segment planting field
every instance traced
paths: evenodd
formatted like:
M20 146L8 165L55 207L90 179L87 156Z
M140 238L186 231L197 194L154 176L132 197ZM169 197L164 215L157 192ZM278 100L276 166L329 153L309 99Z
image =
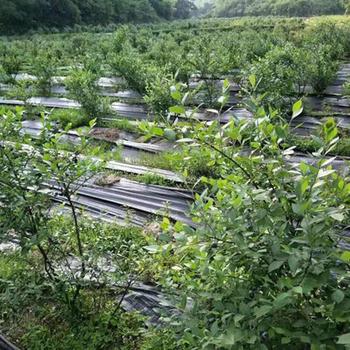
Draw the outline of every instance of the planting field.
M209 20L140 26L121 26L113 33L91 33L39 35L2 38L0 57L0 332L21 349L239 349L348 349L350 345L350 187L349 177L350 145L350 19L344 15L309 19L281 18ZM11 349L12 345L0 336L0 349Z

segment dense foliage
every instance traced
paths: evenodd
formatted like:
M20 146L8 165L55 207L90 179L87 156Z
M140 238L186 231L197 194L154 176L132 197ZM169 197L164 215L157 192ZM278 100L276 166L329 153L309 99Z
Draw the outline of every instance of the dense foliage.
M349 218L349 179L341 176L333 169L327 156L338 141L338 130L334 121L330 118L323 127L321 146L317 153L319 160L313 165L305 163L292 167L286 166L286 159L294 153L293 148L285 149L289 126L274 109L267 111L258 106L254 119L254 128L248 128L247 122L230 122L222 129L218 123L196 125L186 129L173 125L182 142L189 145L184 152L184 166L190 168L193 147L208 155L212 167L219 168L220 178L201 177L206 189L196 199L192 214L199 227L195 230L177 225L166 225L169 242L152 248L154 253L160 259L165 255L176 255L178 263L171 269L163 271L163 284L171 290L176 287L181 290L182 300L179 306L183 311L181 322L174 321L181 335L180 348L190 349L343 349L350 343L349 332L349 252L344 252L341 245ZM303 107L298 101L293 108L294 116L298 115ZM245 149L252 149L251 153L243 155Z
M180 0L176 1L164 0L91 0L87 1L83 0L63 0L57 1L51 0L47 1L43 0L3 0L0 4L0 33L21 33L32 29L36 30L40 28L53 28L60 29L77 25L107 25L111 23L140 22L149 22L161 19L169 20L175 18L189 18L194 5L189 1Z
M215 6L214 14L220 17L258 16L268 16L272 15L283 16L296 16L303 17L319 15L334 14L343 14L347 8L347 3L342 0L261 0L251 0L247 1L243 0L218 0Z
M348 164L343 169L332 156L349 154L349 130L340 123L349 117L330 108L315 112L309 100L321 101L325 90L336 77L341 63L350 53L350 22L345 16L340 18L207 20L142 26L122 26L112 34L77 33L2 39L0 55L0 79L3 97L16 99L24 108L3 107L0 114L0 332L27 349L216 350L284 349L289 350L347 350L350 345L350 255L349 251L350 187ZM134 163L178 172L194 199L187 222L176 222L168 216L168 208L152 215L142 229L131 226L134 213L111 197L107 199L115 209L126 212L123 226L93 220L84 214L98 213L99 195L90 195L96 205L85 213L78 195L83 186L103 186L106 195L111 185L125 177L147 184L174 186L171 181L151 172L133 177L125 172L105 172L105 160L120 156L116 140L92 138L98 128L106 127L116 135L123 134L143 147L163 144L174 146L159 154L138 153ZM163 309L162 320L156 328L144 314L131 312L122 305L127 293L145 283L155 287L173 307ZM150 118L142 121L124 119L113 110L126 93L133 97L127 101L137 110L147 108ZM69 97L74 109L33 107L29 97ZM294 127L305 114L321 120L305 137L296 134ZM23 123L33 118L44 126L39 132L27 134ZM349 82L335 92L347 112ZM132 192L123 189L122 199L136 201ZM348 67L338 77L342 82L348 74ZM173 193L182 193L183 189L175 188ZM311 152L302 157L298 151ZM246 117L238 117L244 109Z

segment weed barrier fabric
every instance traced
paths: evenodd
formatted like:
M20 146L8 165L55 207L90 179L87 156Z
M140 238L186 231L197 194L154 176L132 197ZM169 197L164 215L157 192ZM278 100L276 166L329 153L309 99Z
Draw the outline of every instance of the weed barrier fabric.
M165 170L164 169L150 168L143 166L128 164L120 162L112 161L107 161L104 166L104 169L108 170L112 170L139 175L154 174L159 176L170 181L177 183L184 183L184 178L181 176L171 171ZM78 158L83 159L88 159L99 164L102 160L100 158L90 157L84 156L82 155ZM35 151L33 147L23 144L22 145L22 150L29 152ZM11 142L6 142L8 141L2 142L0 139L0 144L11 144ZM64 152L68 155L69 155L69 152Z
M173 172L161 169L151 168L147 168L147 167L129 164L114 161L110 161L106 163L105 168L109 170L121 171L121 172L137 174L137 175L154 174L162 177L165 179L178 183L183 183L184 179L179 175Z
M130 148L151 153L159 153L170 150L174 145L166 144L158 144L142 143L131 141L124 140L116 141L117 145L120 145L124 147Z
M82 211L83 214L85 214L92 219L99 220L109 223L115 223L122 226L132 225L138 227L145 227L145 226L149 220L149 218L147 214L134 211L131 211L126 208L117 205L113 206L109 204L106 204L98 200L94 200L90 198L86 198L82 196L78 196L73 202L78 209ZM54 201L60 204L68 204L65 198L54 194L53 199ZM60 211L64 213L68 211L68 209L64 209Z
M40 106L50 108L75 109L81 108L81 105L77 102L66 98L46 97L32 97L25 102L20 100L12 99L0 98L0 105L25 106L26 103L33 106ZM150 114L146 107L142 105L134 105L116 102L111 104L111 111L116 114L102 119L109 120L113 120L121 117L133 120L154 120L154 115ZM212 113L204 111L199 111L195 112L188 110L185 117L178 116L182 118L189 119L192 117L201 121L211 121L217 119L222 123L226 123L233 118L242 119L250 119L254 116L249 111L243 108L233 108L230 110L223 113L219 119Z
M18 348L10 342L3 336L0 333L0 350L19 350L19 348Z
M129 289L129 291L123 300L121 305L124 310L128 312L139 312L147 317L148 317L148 323L155 325L162 325L161 316L166 316L167 317L180 314L179 310L174 307L168 300L169 298L158 287L139 283L141 284L136 284Z
M105 213L110 216L115 216L120 219L128 219L133 220L133 213L138 222L134 222L142 224L145 223L139 217L147 219L144 214L166 216L175 221L180 221L194 227L194 224L187 214L189 212L190 206L193 200L192 195L188 192L172 190L156 186L145 185L121 178L120 182L112 186L105 187L97 186L93 184L87 184L78 189L76 202L88 208L96 208L100 207L101 214ZM60 188L57 184L49 183L48 187L59 192ZM58 200L65 202L65 198L53 196Z

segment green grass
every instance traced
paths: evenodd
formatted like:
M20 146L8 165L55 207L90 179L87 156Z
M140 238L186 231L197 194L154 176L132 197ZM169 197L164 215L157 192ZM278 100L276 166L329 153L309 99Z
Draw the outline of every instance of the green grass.
M154 185L170 187L174 187L175 185L176 184L172 181L166 179L156 174L150 173L145 173L147 174L137 175L134 178L135 181L149 185Z
M134 161L131 161L130 163L144 166L152 168L158 168L167 170L176 171L176 166L174 162L174 157L175 153L173 152L163 152L155 154L151 153L145 152L140 151L140 158Z
M149 344L149 335L144 323L145 318L139 314L121 311L116 309L121 291L115 288L111 289L105 286L98 288L92 286L86 287L82 290L77 309L73 312L65 302L65 292L69 292L64 283L55 284L44 278L41 259L36 251L32 249L26 254L14 253L0 254L0 331L21 348L35 350L43 349L52 350L91 350L100 349L131 350L142 349L144 344ZM104 224L85 219L81 224L82 235L85 249L90 258L101 256L113 252L121 259L118 265L118 269L127 275L133 273L140 269L140 280L150 279L153 274L152 267L148 260L150 255L142 248L153 242L153 238L144 236L139 228ZM57 241L62 242L62 253L73 241L73 225L70 219L58 216L49 223ZM120 276L115 272L116 279Z
M124 178L133 181L149 185L153 185L169 187L183 189L183 188L187 189L188 184L183 183L179 183L166 179L159 175L151 173L141 174L140 175L118 171L108 171L101 174L102 181L98 181L97 184L104 184L104 178L108 178L110 174L114 178Z
M50 114L50 120L59 122L62 127L65 128L70 124L72 128L76 128L84 126L88 126L91 119L87 116L84 114L82 110L70 109L54 109Z
M302 137L292 136L288 142L289 146L296 146L299 151L307 153L308 152L315 152L320 149L322 145L318 143L315 139L307 137ZM342 137L338 142L336 147L332 150L331 155L350 157L350 137Z
M114 128L128 132L133 133L137 133L139 132L137 124L133 123L130 120L122 118L121 119L109 120L103 120L103 119L98 121L98 125L102 127Z

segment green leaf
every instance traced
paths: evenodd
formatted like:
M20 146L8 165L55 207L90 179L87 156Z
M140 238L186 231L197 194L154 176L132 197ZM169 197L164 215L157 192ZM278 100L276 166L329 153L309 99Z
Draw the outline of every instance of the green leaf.
M345 251L347 252L343 252L340 258L345 262L350 263L350 251Z
M221 344L224 346L230 346L235 345L236 341L235 336L234 334L226 334L222 336L221 337Z
M283 337L281 343L284 344L289 344L291 342L291 338L287 337Z
M268 271L269 273L279 269L284 263L284 261L276 261L272 262L269 266Z
M305 193L309 186L309 180L308 178L304 178L298 183L297 188L297 190L299 197L302 197Z
M298 287L294 287L292 290L295 294L299 294L302 295L303 293L303 288L300 286L296 286Z
M257 309L256 309L254 313L257 318L259 318L267 314L272 310L272 306L268 305L265 305L261 307Z
M220 104L224 104L226 102L227 98L224 96L220 96L218 99L218 103Z
M182 97L181 93L177 90L171 92L171 96L174 100L179 101L181 101Z
M175 131L174 131L171 129L165 129L164 132L164 136L167 140L174 141L176 140L176 135Z
M342 213L333 213L329 215L335 220L341 222L344 220L344 214Z
M296 214L300 215L304 215L309 206L309 202L298 202L300 203L296 203L292 204L293 212Z
M275 308L279 309L284 307L292 302L291 296L289 292L285 293L281 293L275 300L274 303L273 302Z
M163 136L164 134L164 133L163 129L162 129L158 127L154 127L151 129L151 133L152 133L157 136Z
M256 86L256 81L257 83L256 78L256 76L254 75L250 75L249 77L249 81L252 87L255 88Z
M339 289L335 291L332 295L332 300L338 304L342 302L343 301L345 297L344 293L340 290Z
M154 254L158 252L159 248L158 246L154 245L150 246L146 246L145 249L152 254Z
M350 344L350 333L346 333L348 334L344 334L339 337L337 344L348 345Z
M190 138L185 138L177 140L177 143L189 143L194 142L194 140Z
M294 274L295 273L297 269L299 264L299 260L293 255L292 255L290 256L289 256L288 260L288 264L292 273Z
M293 106L293 111L292 120L296 118L300 115L302 114L303 110L303 104L302 100L300 100L296 102Z
M169 108L169 110L171 113L178 114L185 114L185 108L182 106L173 106Z
M89 125L91 129L92 128L96 125L97 119L95 118L96 119L91 119L93 120L89 121Z

